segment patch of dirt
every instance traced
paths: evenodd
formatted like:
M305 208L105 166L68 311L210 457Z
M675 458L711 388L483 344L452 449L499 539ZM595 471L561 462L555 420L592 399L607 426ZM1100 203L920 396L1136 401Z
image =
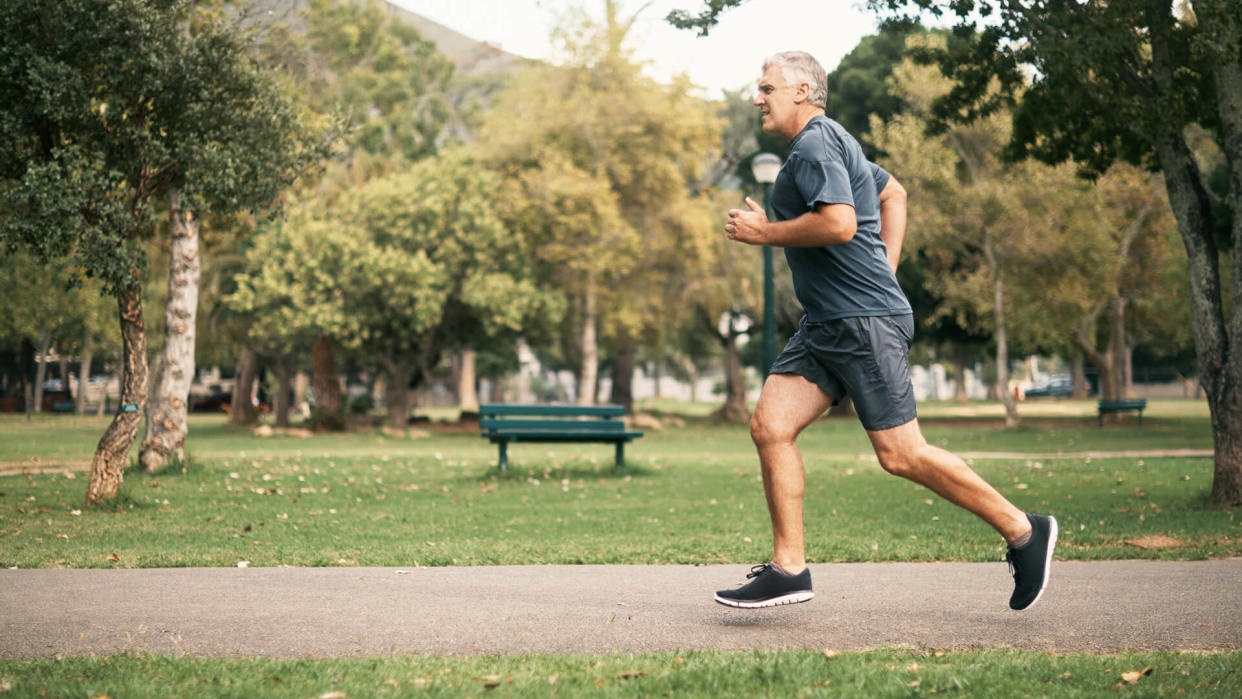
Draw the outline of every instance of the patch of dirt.
M36 459L21 461L0 461L0 477L31 474L54 473L70 471L88 471L91 466L91 460L61 461L44 461Z
M1165 548L1175 548L1187 546L1188 544L1178 539L1162 535L1151 535L1123 541L1119 543L1145 550Z

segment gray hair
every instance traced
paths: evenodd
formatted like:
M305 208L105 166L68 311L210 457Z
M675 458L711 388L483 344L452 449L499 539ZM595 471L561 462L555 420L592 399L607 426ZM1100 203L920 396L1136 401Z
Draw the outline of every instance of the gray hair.
M779 66L787 83L793 85L805 82L810 85L809 101L812 105L825 109L827 105L827 77L824 68L811 54L800 51L788 51L775 54L765 59L762 67L765 74L771 66Z

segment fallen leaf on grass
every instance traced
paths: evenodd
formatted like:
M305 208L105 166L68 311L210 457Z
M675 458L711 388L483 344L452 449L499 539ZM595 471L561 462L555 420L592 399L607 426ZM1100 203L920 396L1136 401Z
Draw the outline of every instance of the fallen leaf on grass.
M825 649L822 653L825 658L832 659L839 657L841 654L839 650L833 649Z
M1151 666L1147 666L1142 671L1130 671L1121 673L1121 679L1128 684L1137 684L1142 676L1146 676L1151 674L1153 670Z
M613 679L622 680L626 680L647 675L647 673L642 671L629 671L618 674Z
M108 561L115 563L120 561L119 555L115 553L111 553L110 555L106 557Z

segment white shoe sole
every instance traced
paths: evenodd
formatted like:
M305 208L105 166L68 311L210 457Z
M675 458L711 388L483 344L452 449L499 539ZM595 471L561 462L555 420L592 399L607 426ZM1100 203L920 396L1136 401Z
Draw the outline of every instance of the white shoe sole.
M713 599L718 603L729 607L749 609L764 608L795 604L809 601L814 597L814 593L810 591L801 591L761 601L749 602L724 598L717 594Z
M1049 538L1043 578L1039 591L1031 603L1024 608L1016 611L1025 611L1030 609L1039 601L1047 586L1050 576L1051 565L1053 554L1059 531L1057 521L1055 517L1049 516L1050 523Z

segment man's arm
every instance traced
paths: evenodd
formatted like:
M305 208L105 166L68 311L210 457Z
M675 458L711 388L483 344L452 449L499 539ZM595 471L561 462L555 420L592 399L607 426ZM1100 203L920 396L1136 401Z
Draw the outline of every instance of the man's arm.
M879 193L880 209L880 235L886 246L888 263L896 273L906 230L907 216L907 194L905 189L895 178L890 176L883 190Z
M846 243L852 240L858 226L854 208L847 204L821 204L814 210L790 220L774 222L768 221L763 208L747 196L746 202L750 210L733 209L729 211L729 219L725 227L730 239L754 245L767 245L779 247L816 247Z

